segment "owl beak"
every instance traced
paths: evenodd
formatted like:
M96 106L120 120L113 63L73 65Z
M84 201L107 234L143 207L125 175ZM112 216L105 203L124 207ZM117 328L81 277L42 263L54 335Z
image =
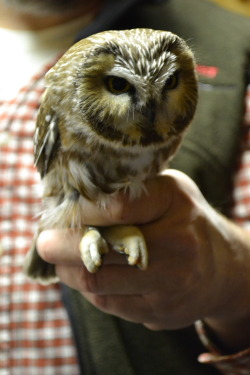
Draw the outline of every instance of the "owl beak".
M146 106L141 109L141 113L145 119L143 123L140 127L142 134L140 141L143 146L147 146L161 142L163 142L163 139L161 135L157 133L156 128L155 130L156 110L156 103L153 101L149 101Z
M154 124L155 120L156 112L155 103L152 101L148 103L147 104L144 108L142 108L141 112L144 117L148 119L148 120L151 125Z

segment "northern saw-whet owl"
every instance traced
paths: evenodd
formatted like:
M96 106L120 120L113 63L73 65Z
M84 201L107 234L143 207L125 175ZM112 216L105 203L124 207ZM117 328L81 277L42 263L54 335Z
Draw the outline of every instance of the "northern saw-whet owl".
M35 136L35 163L43 181L44 189L43 197L44 207L39 223L38 233L47 228L82 228L83 234L80 246L80 251L83 262L90 272L95 272L102 263L102 257L110 247L127 255L129 264L136 265L143 270L147 268L148 258L146 245L142 234L136 226L86 227L84 219L84 200L94 201L104 210L112 197L120 191L127 191L132 199L137 197L145 190L144 181L159 173L166 166L166 162L173 156L181 141L184 131L193 118L197 102L197 82L193 54L183 39L169 32L149 29L133 29L118 31L106 31L89 37L73 45L46 75L46 89L38 115ZM35 242L27 256L25 264L25 273L30 277L43 283L56 281L55 268L41 259L37 252Z

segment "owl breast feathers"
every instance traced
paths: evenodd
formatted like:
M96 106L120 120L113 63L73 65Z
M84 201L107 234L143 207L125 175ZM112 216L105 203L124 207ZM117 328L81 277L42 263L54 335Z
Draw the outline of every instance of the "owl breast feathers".
M193 118L197 101L197 83L193 53L180 37L169 32L146 29L134 29L119 31L107 31L89 37L72 46L46 75L46 91L39 111L35 136L35 162L43 180L44 188L44 209L39 226L39 231L48 228L83 228L84 222L83 199L94 201L104 209L110 199L117 191L124 190L128 191L132 199L140 195L144 188L144 181L166 167L166 162L172 157L179 145L185 130ZM117 228L108 228L102 233L96 228L91 228L84 234L80 249L85 264L91 272L95 271L101 262L100 254L107 252L107 242L116 249L128 254L129 263L146 268L147 258L145 243L137 230L131 229L131 238L138 236L143 245L128 245L140 250L130 250L127 243L123 243L124 232L116 233ZM36 278L38 271L30 270L30 253L25 272ZM127 233L128 228L122 228ZM94 239L93 233L99 240Z

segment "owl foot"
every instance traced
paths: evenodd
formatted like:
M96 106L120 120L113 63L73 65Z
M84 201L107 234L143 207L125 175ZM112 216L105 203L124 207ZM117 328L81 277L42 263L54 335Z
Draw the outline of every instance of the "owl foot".
M105 240L101 235L97 228L90 228L84 235L80 243L80 251L83 262L89 272L93 273L97 271L97 269L101 266L102 262L102 256L108 252L108 246Z
M146 270L148 263L148 255L147 248L144 237L141 232L137 227L133 226L115 226L102 229L102 232L105 238L112 248L118 252L127 255L129 265L135 265L142 270Z
M80 251L83 262L89 272L93 273L96 272L102 263L102 258L109 250L108 243L115 251L127 255L129 265L137 266L139 269L146 270L148 263L148 256L146 244L143 235L137 227L133 226L114 226L112 227L102 228L100 229L91 227L84 235L80 243Z

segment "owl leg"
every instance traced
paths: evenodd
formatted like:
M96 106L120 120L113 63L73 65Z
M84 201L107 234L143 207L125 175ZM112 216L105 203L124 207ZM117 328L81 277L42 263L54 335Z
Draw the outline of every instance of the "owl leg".
M55 270L55 266L44 261L40 256L37 251L36 246L36 240L38 236L37 234L34 239L31 247L29 251L26 256L24 264L23 270L26 276L27 276L31 279L40 283L41 284L46 285L54 282L58 282L59 280L56 274Z
M140 269L145 270L148 264L148 255L147 248L144 237L139 229L135 226L114 226L112 227L102 228L102 234L113 249L128 256L128 263L131 265L137 265Z
M83 262L89 272L93 273L97 271L100 266L102 262L102 256L109 252L108 246L105 240L102 236L98 228L94 227L88 227L84 234L84 235L80 243L80 251Z

